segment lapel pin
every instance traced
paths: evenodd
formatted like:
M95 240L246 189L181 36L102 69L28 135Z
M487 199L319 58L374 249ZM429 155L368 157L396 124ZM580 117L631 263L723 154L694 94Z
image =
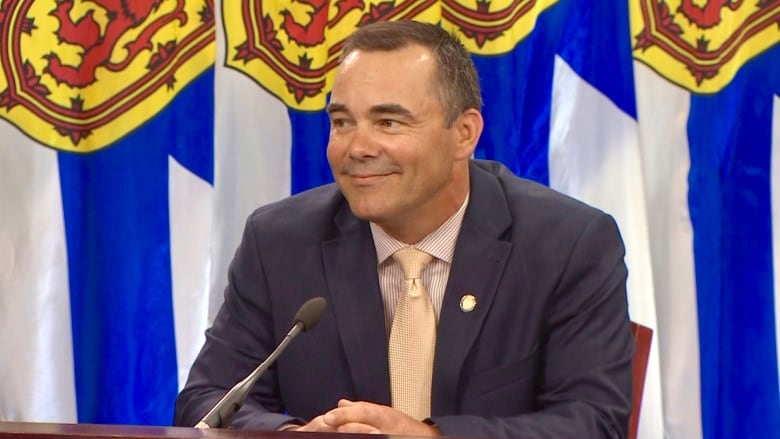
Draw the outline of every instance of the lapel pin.
M473 311L476 306L477 302L476 297L471 294L466 294L461 297L460 303L460 308L463 312L467 313Z

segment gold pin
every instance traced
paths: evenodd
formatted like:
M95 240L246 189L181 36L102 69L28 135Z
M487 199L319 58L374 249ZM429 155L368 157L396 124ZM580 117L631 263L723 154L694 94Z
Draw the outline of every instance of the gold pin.
M460 308L462 311L467 313L472 311L476 308L477 301L475 296L471 294L466 294L461 297L460 303Z

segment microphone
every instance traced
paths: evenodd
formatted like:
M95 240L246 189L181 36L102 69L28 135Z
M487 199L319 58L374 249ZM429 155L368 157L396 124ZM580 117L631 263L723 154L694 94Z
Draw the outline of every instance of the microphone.
M233 416L241 407L247 395L255 383L275 361L295 336L301 332L305 332L313 328L319 321L322 316L327 305L327 301L322 297L315 297L305 302L299 309L294 318L294 325L288 333L271 354L245 378L228 391L194 427L199 429L228 427L231 423Z

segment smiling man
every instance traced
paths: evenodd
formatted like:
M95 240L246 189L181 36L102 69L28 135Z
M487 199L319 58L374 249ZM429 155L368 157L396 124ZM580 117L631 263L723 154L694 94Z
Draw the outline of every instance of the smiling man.
M478 94L453 103L457 108L451 111L442 104L444 78L436 78L437 60L429 48L417 43L389 51L349 49L339 69L328 109L332 124L328 155L334 176L352 211L357 217L375 223L391 236L406 243L416 243L440 226L463 205L469 191L469 159L477 143L483 125ZM466 63L459 67L475 75Z
M312 296L324 295L331 305L317 328L294 342L270 371L260 379L233 422L235 427L394 434L540 438L544 437L625 438L630 410L632 340L627 313L624 250L616 225L608 215L540 185L516 177L498 163L470 159L483 129L478 78L472 60L457 40L437 26L406 21L368 24L346 41L328 108L332 126L327 153L336 182L258 209L250 217L230 271L224 302L176 405L176 424L193 426L225 392L267 356L286 333L297 307Z

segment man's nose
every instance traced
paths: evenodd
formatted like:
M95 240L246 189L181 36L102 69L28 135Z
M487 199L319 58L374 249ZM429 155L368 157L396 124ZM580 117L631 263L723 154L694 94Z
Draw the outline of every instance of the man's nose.
M348 145L348 153L351 159L362 159L376 157L379 153L381 149L370 132L370 127L363 126L359 123L354 129Z

